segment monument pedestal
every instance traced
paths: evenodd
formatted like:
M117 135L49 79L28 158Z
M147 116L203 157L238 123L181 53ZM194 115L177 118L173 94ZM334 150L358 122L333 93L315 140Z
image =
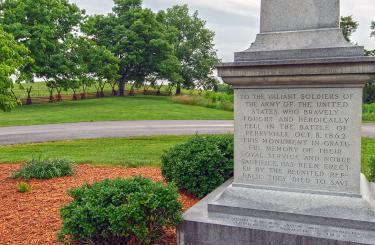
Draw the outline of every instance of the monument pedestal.
M252 201L234 197L226 192L232 188L230 180L184 214L184 222L178 226L177 243L183 245L293 245L354 245L375 244L375 236L374 219L370 223L367 219L374 216L373 212L367 203L360 198L344 197L335 198L331 196L321 196L315 198L317 202L309 203L310 197L298 194L290 198L288 193L273 191L275 196L268 191L261 191L251 190L249 194L257 193ZM281 195L283 199L280 202L273 200ZM218 205L220 197L227 200ZM307 207L311 207L315 216L311 214ZM334 206L344 211L334 210ZM356 222L349 222L352 217ZM335 203L329 204L333 198ZM335 217L331 217L333 213L338 215ZM262 200L266 202L263 208ZM249 207L249 203L256 206ZM349 205L352 200L354 205ZM321 204L319 200L325 200ZM241 188L246 192L246 188ZM237 192L236 188L232 189Z
M330 245L375 244L375 209L361 197L360 184L361 138L360 133L363 83L374 78L375 72L374 59L369 57L343 57L326 59L285 60L237 62L224 64L218 67L219 74L226 83L233 85L235 92L235 171L233 183L224 185L186 213L183 222L178 229L178 244L190 244L281 245Z
M249 49L235 54L235 62L217 65L218 75L234 88L235 114L234 176L233 183L227 183L221 187L187 212L177 232L179 245L341 245L375 244L375 208L361 194L360 176L361 160L362 89L365 83L375 79L375 57L363 57L363 47L355 46L345 40L339 26L340 13L339 0L262 0L261 19L261 31Z

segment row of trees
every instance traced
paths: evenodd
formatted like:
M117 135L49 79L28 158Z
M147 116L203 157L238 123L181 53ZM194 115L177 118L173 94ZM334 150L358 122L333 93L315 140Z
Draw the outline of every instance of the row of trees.
M209 88L218 83L211 75L215 64L219 62L213 42L214 33L207 28L204 20L200 19L197 12L190 14L187 5L175 6L157 13L142 7L142 0L116 0L112 13L105 15L86 16L85 12L67 0L0 0L0 38L1 52L11 52L10 60L4 60L7 56L1 53L0 62L0 102L7 111L16 104L16 99L11 90L15 78L28 92L28 102L31 103L32 81L43 79L50 92L50 102L55 99L53 95L57 92L57 100L61 99L61 90L72 89L75 95L79 90L85 94L88 87L95 85L102 91L106 83L110 83L115 93L118 84L117 94L121 96L125 95L125 85L129 83L132 88L154 83L161 80L180 91L181 87L192 88L197 86Z
M215 86L218 81L211 75L215 64L219 62L213 42L214 33L206 28L205 20L200 19L197 12L190 14L187 5L175 6L157 13L142 7L142 0L116 0L112 13L105 15L88 16L74 4L66 0L0 0L0 110L9 110L17 104L17 98L12 92L15 80L26 89L29 96L28 102L31 103L32 82L43 78L50 92L50 101L56 100L53 95L57 92L57 100L61 100L61 91L68 89L85 93L88 87L95 85L99 91L103 91L104 85L108 82L119 96L125 95L125 85L129 83L131 88L158 84L155 81L162 81L168 84L170 88L175 87L178 95L182 87L189 88L199 87L209 89ZM341 18L341 26L348 41L357 28L359 24L350 16ZM372 25L372 36L375 36L375 21ZM367 55L374 55L374 51L367 51Z

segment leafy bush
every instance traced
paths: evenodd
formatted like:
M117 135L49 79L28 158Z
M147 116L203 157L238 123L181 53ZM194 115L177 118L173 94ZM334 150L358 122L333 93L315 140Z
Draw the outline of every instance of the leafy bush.
M375 182L375 157L371 157L369 160L369 180L373 182Z
M229 94L233 94L234 92L233 87L231 85L225 84L219 84L217 87L216 92L220 92Z
M167 180L175 182L178 187L187 191L201 198L211 192L223 183L233 175L233 135L215 136L200 136L196 135L187 142L176 146L167 152L162 157L162 174Z
M21 182L17 184L17 191L21 193L27 193L32 191L32 189L30 185L24 182Z
M18 170L12 173L12 177L15 178L34 179L32 178L39 179L49 179L53 178L66 176L74 174L74 167L72 162L66 159L44 159L40 157L38 158L33 158L31 161L24 165Z
M161 183L140 177L125 179L106 180L90 185L86 184L81 187L69 191L69 195L74 199L71 203L61 209L61 216L63 220L63 225L58 235L60 241L94 244L150 244L159 239L165 227L175 227L182 219L182 208L181 204L178 200L178 195L177 188L173 185L166 186Z

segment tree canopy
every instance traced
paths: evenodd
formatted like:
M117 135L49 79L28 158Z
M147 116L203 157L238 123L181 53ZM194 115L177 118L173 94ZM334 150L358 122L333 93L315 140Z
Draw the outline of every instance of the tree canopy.
M358 22L354 20L353 16L343 16L341 17L340 26L343 32L345 39L349 42L351 42L351 37L353 33L357 31L359 24Z
M22 45L17 43L12 35L5 32L0 28L0 110L5 111L9 111L17 105L17 99L12 90L14 84L13 80L20 79L22 77L22 73L19 71L27 64L31 61L28 56L29 52L27 48Z
M197 11L190 15L188 5L177 5L159 13L159 18L167 30L168 28L170 33L174 34L170 41L174 44L174 51L176 56L180 62L180 66L179 73L182 78L183 86L187 88L194 88L195 84L194 83L198 81L201 82L200 86L215 85L216 80L211 77L213 72L214 67L219 61L214 44L214 32L210 31L206 26L206 22L199 17Z
M22 87L27 88L28 100L31 104L31 95L32 85L24 82L44 79L50 92L50 99L52 103L55 99L53 92L57 91L57 100L61 100L61 91L71 89L75 93L80 88L84 95L88 87L94 85L102 95L105 83L110 83L114 92L116 83L119 87L118 95L124 95L126 83L130 83L134 86L157 86L160 91L161 84L169 83L169 88L177 87L177 91L183 86L187 88L198 86L205 89L210 89L218 82L212 75L215 64L219 62L213 42L214 33L207 28L204 20L200 19L197 12L190 14L187 5L171 7L165 11L155 12L142 6L142 0L114 0L114 6L111 13L104 15L85 16L85 11L80 9L68 0L0 0L0 25L3 29L2 38L9 39L8 45L13 45L14 55L11 60L12 68L6 69L2 79L3 105L5 101L5 93L7 99L12 98L10 103L14 105L16 99L11 92L12 85L11 80L16 73L22 75L18 77L18 81L23 80ZM26 58L27 49L31 59ZM8 110L12 106L8 106L2 110Z
M17 42L21 43L29 49L34 62L24 68L24 72L28 73L31 80L35 77L46 78L53 78L56 73L55 68L60 65L55 63L61 59L56 59L57 54L61 53L62 45L67 38L78 25L83 17L83 12L75 4L71 4L68 0L4 0L0 2L0 23L6 32L13 34Z
M116 82L119 77L118 75L119 67L120 62L118 58L113 55L109 50L102 46L98 46L95 42L87 38L83 37L79 37L74 40L74 44L71 49L71 53L75 60L76 65L74 70L76 80L79 81L78 86L81 86L85 94L87 87L88 87L94 84L98 85L103 97L103 90L106 83Z
M124 91L125 83L129 82L142 83L148 75L154 75L162 79L180 79L178 75L179 65L178 59L174 56L173 45L169 43L167 34L157 19L155 14L149 9L142 8L142 0L115 0L115 5L113 9L113 13L106 15L98 15L90 17L82 27L82 31L94 40L99 45L104 46L111 50L120 61L119 78L119 96L124 95Z

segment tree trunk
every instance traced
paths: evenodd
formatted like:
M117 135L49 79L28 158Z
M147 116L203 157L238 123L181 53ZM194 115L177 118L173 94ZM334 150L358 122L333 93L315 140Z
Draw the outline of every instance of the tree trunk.
M172 92L173 86L169 86L168 91L168 95L171 96L172 94Z
M49 103L51 103L55 102L55 99L53 95L53 90L50 90Z
M100 89L96 87L96 92L95 96L96 98L100 98Z
M62 101L62 97L60 92L58 92L57 97L57 101L60 102Z
M73 101L79 100L78 99L78 97L75 91L74 90L73 97Z
M27 96L26 105L31 105L32 104L32 100L31 96L32 86L29 88L27 88L26 92L27 90Z
M81 100L87 99L86 98L86 92L84 92L80 94L81 98Z
M134 85L135 87L135 81L132 85L128 94L130 96L134 96L135 94Z
M57 89L57 101L60 102L62 101L61 90L62 89Z
M176 89L176 94L174 95L178 96L181 95L181 85L182 84L178 83Z
M112 96L116 96L117 94L117 92L113 86L112 89L112 94L111 92Z
M122 78L118 81L118 86L119 88L118 92L118 96L124 96L125 94L125 82L124 78Z
M143 95L147 95L148 90L148 86L144 85L146 86L144 86Z

